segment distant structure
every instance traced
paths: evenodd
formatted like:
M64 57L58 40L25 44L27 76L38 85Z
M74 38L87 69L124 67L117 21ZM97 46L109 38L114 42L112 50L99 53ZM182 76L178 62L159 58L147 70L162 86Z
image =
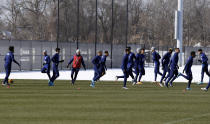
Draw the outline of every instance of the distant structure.
M182 59L183 55L182 57L183 51L183 0L178 0L178 9L179 10L175 11L175 38L177 41L177 47L180 48L179 65L182 66L183 61L182 63L183 57Z

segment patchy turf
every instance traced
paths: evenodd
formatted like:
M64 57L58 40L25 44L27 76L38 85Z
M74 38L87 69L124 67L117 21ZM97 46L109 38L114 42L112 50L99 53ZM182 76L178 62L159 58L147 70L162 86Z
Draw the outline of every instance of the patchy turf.
M37 80L15 80L15 82L11 88L0 87L0 123L3 124L145 124L209 124L210 122L209 115L210 117L210 92L203 92L199 89L202 86L192 85L192 91L185 92L183 89L186 87L186 84L176 83L174 88L161 88L154 84L146 83L140 86L134 86L128 85L129 90L122 90L122 82L100 82L96 84L96 88L89 87L90 82L82 81L77 82L77 86L71 86L68 81L56 81L56 87L47 87L47 81Z

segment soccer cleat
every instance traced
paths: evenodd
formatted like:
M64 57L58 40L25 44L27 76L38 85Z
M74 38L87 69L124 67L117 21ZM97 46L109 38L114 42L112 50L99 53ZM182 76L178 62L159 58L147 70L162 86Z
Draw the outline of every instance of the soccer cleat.
M163 87L162 83L158 83L160 87Z
M192 88L186 88L187 92L188 91L192 90Z
M122 87L123 89L128 90L128 88L126 87Z
M50 81L48 85L50 86L54 86L54 83Z
M2 86L6 86L6 84L2 82Z
M118 81L118 77L116 75L115 80L116 81Z
M171 87L175 87L170 83L169 87L170 86Z
M198 85L202 85L203 84L202 80L201 82L197 83Z
M93 80L92 83L91 82L90 87L94 88L95 86L95 82Z
M165 81L164 86L168 88L168 82L167 84Z
M208 89L206 88L201 88L202 91L208 91Z
M140 85L144 84L141 82L136 83L139 85Z

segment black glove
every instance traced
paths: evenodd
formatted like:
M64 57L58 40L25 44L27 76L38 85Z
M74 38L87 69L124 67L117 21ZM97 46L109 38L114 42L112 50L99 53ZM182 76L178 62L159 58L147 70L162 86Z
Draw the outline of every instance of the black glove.
M67 68L69 68L69 65L67 65Z
M177 69L179 69L179 66L177 66Z
M60 61L61 63L65 61L63 60Z
M198 62L202 63L202 60L199 59Z
M183 73L185 73L185 70L183 70Z

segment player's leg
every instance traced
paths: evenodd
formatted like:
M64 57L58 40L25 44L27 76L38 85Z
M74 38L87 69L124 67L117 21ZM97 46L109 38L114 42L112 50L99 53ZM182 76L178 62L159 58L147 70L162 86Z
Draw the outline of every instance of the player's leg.
M157 72L161 77L162 75L162 73L160 71L160 64L158 64L157 67Z
M71 74L72 84L74 84L74 75L76 70L73 68L72 69Z
M46 67L44 67L41 69L41 73L46 73Z
M8 85L8 80L11 72L11 68L9 67L5 67L6 76L5 77L2 85Z
M189 90L191 90L191 83L193 78L192 73L188 73L187 76L188 74L188 78L189 80L188 85L186 89Z
M168 83L171 81L174 76L174 71L172 70L170 70L170 73L168 74L170 74L165 83L165 86L168 87Z
M136 73L135 77L134 81L135 80L133 84L134 86L137 82L137 80L139 76L139 69L137 68L135 68L135 75Z
M202 66L201 75L201 82L199 83L203 84L203 80L204 76L205 66Z
M210 74L208 70L208 65L206 65L205 70L204 70L208 77L210 77Z
M156 82L157 78L157 65L155 63L154 74L154 82Z
M76 69L75 72L74 79L73 77L74 83L74 85L77 78L78 72L79 74L79 69Z
M162 76L160 82L161 83L162 83L165 77L167 72L167 69L168 68L164 67Z
M208 87L202 88L200 89L204 91L208 91L208 90L210 86L210 79L209 77L209 82L207 86Z
M129 68L128 71L128 76L131 76L132 80L132 82L136 81L134 79L133 71L132 68Z
M174 73L174 75L170 82L170 86L173 87L173 83L174 81L178 76L178 70L175 70Z
M128 89L126 85L127 85L127 79L129 76L129 75L127 71L122 72L124 73L124 82L123 87L124 89Z

